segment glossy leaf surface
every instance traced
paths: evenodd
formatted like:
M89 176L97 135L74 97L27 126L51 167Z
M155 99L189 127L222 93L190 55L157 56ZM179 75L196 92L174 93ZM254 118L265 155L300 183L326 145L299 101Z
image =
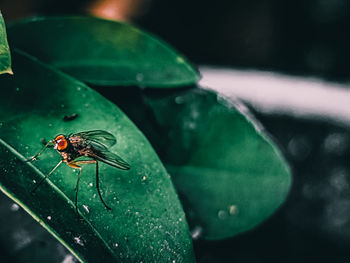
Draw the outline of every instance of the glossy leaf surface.
M11 57L10 52L7 41L6 30L4 20L2 15L0 11L0 74L7 73L12 74L11 65Z
M183 56L179 54L166 44L152 36L128 24L90 17L53 17L49 18L33 18L16 23L9 27L8 33L10 44L71 75L82 81L97 85L113 86L128 85L147 87L176 87L195 84L199 80L199 75Z
M155 144L159 154L171 175L176 188L182 198L184 208L195 238L200 236L210 239L217 239L228 238L253 228L266 219L284 202L289 191L291 183L291 176L289 168L281 154L256 121L238 111L234 103L211 92L199 89L191 89L186 91L169 94L155 94L146 96L146 100L151 108L155 117L156 129L159 133L158 138L151 138L151 142ZM138 123L142 130L142 122Z
M17 202L49 231L72 251L80 259L87 262L163 262L167 261L186 262L194 262L191 242L185 217L169 176L148 142L141 133L116 106L88 87L62 73L55 71L24 55L16 52L13 61L16 76L0 75L0 85L4 96L0 96L0 189ZM25 158L34 155L42 148L41 139L49 140L58 134L64 134L95 129L100 129L108 131L116 136L118 143L110 149L126 160L132 166L128 172L100 163L100 186L104 200L113 210L107 211L97 195L95 177L95 166L90 164L83 167L79 190L78 206L80 213L80 219L76 214L74 204L75 189L78 173L63 163L52 175L49 180L40 186L34 194L30 194L37 182L59 162L60 157L54 149L48 149L40 156L38 161L32 163L24 162ZM78 114L74 120L64 122L64 117Z

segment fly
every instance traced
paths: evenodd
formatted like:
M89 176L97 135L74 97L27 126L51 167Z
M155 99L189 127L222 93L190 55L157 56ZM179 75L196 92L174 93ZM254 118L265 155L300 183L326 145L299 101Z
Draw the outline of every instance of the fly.
M60 134L56 136L54 140L50 140L41 151L26 161L36 161L39 156L43 153L45 149L51 146L61 155L62 159L37 185L31 192L35 192L40 185L63 163L66 163L70 168L79 169L79 172L75 190L75 207L78 214L77 204L79 184L81 176L82 168L80 165L85 164L96 164L96 186L99 197L106 209L111 210L111 209L104 201L101 194L99 184L99 180L98 161L100 161L114 167L124 170L130 169L130 165L116 154L109 151L108 148L116 144L116 138L111 133L101 130L93 130L67 135ZM90 158L87 160L77 160L81 157L85 157Z

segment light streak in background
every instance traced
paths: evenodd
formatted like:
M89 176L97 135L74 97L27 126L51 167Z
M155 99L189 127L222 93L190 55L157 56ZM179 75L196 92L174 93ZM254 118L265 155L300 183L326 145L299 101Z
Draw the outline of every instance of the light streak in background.
M218 68L204 66L199 68L203 78L199 83L203 88L213 90L224 96L236 98L251 106L258 111L268 114L291 115L299 118L325 120L348 126L350 126L350 89L349 85L328 82L315 78L308 78L289 76L271 72L234 70Z

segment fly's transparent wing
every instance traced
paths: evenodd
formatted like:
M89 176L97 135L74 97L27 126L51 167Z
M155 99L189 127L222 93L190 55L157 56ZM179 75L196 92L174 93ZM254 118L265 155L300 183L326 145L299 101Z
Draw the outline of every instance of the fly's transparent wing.
M130 169L130 165L119 156L111 152L107 149L115 144L116 144L116 138L111 134L105 131L101 130L94 130L90 131L81 132L70 135L71 140L78 140L78 141L82 140L84 145L88 146L82 153L112 166L121 169L126 170Z
M92 157L96 159L112 166L121 169L126 170L130 169L130 165L120 157L118 155L111 152L107 150L99 150L89 155Z
M108 148L116 144L116 140L115 136L108 132L101 130L90 130L92 131L87 131L81 132L71 135L72 137L77 136L81 138L86 141L87 144L91 144L93 147L100 148Z

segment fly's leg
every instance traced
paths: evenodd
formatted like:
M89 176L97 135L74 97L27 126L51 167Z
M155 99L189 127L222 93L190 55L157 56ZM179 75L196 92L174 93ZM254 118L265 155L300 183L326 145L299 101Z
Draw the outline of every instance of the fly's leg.
M62 159L47 175L43 178L31 192L34 193L41 184L55 171L63 161Z
M83 168L79 167L79 172L77 181L75 189L75 206L77 214L78 214L77 202L78 196L79 184L81 176L82 169Z
M73 161L66 163L72 168L80 169L79 170L79 172L77 181L75 189L75 209L77 214L79 215L78 210L77 202L78 196L79 184L81 176L82 169L83 168L78 165L79 164L78 161L74 161L73 159Z
M37 159L37 157L39 157L49 145L54 143L54 141L49 141L42 149L42 150L35 155L30 158L31 159L26 160L26 162L30 162L38 160Z
M102 202L107 210L112 210L104 201L101 194L99 184L99 178L98 167L98 163L96 160L96 187L100 198Z
M99 186L98 167L98 162L95 160L88 160L74 161L74 160L68 163L68 164L70 167L80 169L76 186L75 191L76 191L75 204L76 210L78 214L77 202L78 192L80 179L81 177L81 170L82 168L78 165L85 164L91 164L96 163L96 184L99 196L106 209L111 210L111 209L104 201L101 194Z

